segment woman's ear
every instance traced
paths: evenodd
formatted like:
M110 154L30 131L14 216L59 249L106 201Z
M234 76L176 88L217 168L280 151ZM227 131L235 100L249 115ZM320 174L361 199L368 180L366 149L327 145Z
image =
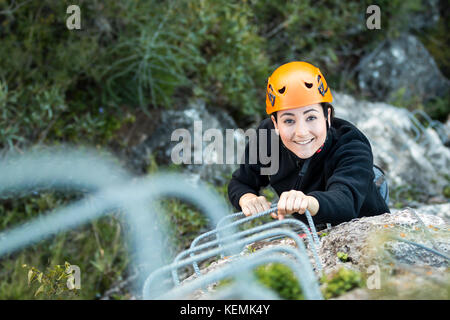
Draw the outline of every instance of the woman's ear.
M278 135L279 135L279 131L276 119L275 118L272 114L271 117L271 119L274 125L275 129L275 133Z

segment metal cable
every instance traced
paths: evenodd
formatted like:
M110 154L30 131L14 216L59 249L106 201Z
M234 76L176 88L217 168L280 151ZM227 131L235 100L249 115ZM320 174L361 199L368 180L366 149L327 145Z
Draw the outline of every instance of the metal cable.
M242 237L250 234L260 232L270 228L274 228L286 224L293 224L299 226L305 233L308 239L309 244L315 260L317 270L321 271L322 267L318 253L312 238L308 229L304 223L295 219L284 219L286 220L276 221L260 226L234 234L221 240L232 240L236 238ZM195 247L191 246L191 248L182 252L177 255L173 262L176 263L182 258L190 253L190 257L194 257L193 253L218 244L220 243L220 239L214 240ZM172 272L172 276L175 284L179 284L179 281L176 267ZM201 276L201 273L196 260L193 264L194 269L196 274ZM215 230L220 231L219 228Z
M287 236L292 238L297 244L297 249L289 248L295 256L300 255L299 257L303 270L304 276L308 276L315 278L313 270L306 252L306 249L300 237L292 231L278 228L263 232L259 234L247 238L236 243L226 244L225 249L246 243L250 243L278 234L284 234ZM222 248L216 248L192 258L192 257L163 267L150 274L145 281L143 292L144 297L150 297L149 291L151 283L161 283L160 277L169 272L175 268L179 268L190 264L197 259L205 259L219 253ZM152 296L157 296L161 293L157 290ZM257 252L249 257L255 256L257 257L259 253ZM203 279L204 275L198 278ZM220 274L221 269L217 270ZM244 258L242 256L239 261ZM264 251L263 249L258 251Z

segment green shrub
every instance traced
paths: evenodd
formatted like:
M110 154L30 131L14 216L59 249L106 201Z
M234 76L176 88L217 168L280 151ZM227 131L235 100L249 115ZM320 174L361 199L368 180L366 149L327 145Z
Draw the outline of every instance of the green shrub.
M296 300L300 300L304 299L301 289L296 277L290 268L282 264L277 263L273 263L258 267L255 271L255 274L258 281L265 286L273 290L283 299Z
M355 288L359 288L364 286L364 281L360 273L360 272L349 269L342 267L337 272L333 274L328 276L324 275L321 279L321 283L323 284L322 291L323 294L326 299L336 297Z
M301 288L296 277L291 269L284 264L276 263L270 263L258 267L252 270L257 282L266 287L272 290L279 295L280 298L288 300L303 300L304 298ZM217 288L219 289L231 284L235 281L230 278L226 278L218 282Z
M337 256L341 262L347 262L348 260L348 254L343 252L337 252Z
M46 272L42 272L34 267L25 265L21 266L28 269L27 276L29 287L37 283L38 287L33 296L37 296L40 294L44 294L47 298L51 298L55 296L63 296L65 295L70 296L78 293L79 289L75 287L74 278L70 277L69 269L71 265L67 262L63 265L57 265L47 269Z

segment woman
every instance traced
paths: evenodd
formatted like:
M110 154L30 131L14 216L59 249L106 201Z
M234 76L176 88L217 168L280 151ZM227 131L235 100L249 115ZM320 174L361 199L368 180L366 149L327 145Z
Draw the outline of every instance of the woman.
M310 212L316 225L329 223L334 225L363 216L371 216L389 212L389 208L377 188L374 181L375 176L371 146L365 135L349 122L334 117L331 92L320 70L309 63L296 61L282 65L269 77L267 85L266 111L271 117L262 121L257 130L267 130L274 129L280 140L278 150L271 150L270 139L266 140L268 152L278 152L279 169L274 175L261 175L262 164L258 160L256 164L249 164L249 146L246 147L246 161L233 174L228 187L229 198L232 204L247 216L270 209L270 204L264 196L259 196L259 190L270 184L279 196L277 213L272 213L272 217L282 220L284 216L290 214L306 223L304 215L306 208Z

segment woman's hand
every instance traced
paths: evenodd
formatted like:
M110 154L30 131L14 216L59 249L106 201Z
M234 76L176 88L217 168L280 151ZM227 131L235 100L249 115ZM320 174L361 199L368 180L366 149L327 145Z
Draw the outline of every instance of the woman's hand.
M309 196L305 195L303 192L295 190L291 190L282 193L278 202L278 219L283 220L285 215L290 214L297 212L300 214L304 214L307 208L309 210L312 216L316 214L319 208L319 204L316 198Z
M240 205L245 216L248 216L265 211L270 209L270 204L264 196L258 196L254 194L250 193L247 193L242 196L239 201L239 205ZM276 219L276 217L275 213L271 213L272 217Z

